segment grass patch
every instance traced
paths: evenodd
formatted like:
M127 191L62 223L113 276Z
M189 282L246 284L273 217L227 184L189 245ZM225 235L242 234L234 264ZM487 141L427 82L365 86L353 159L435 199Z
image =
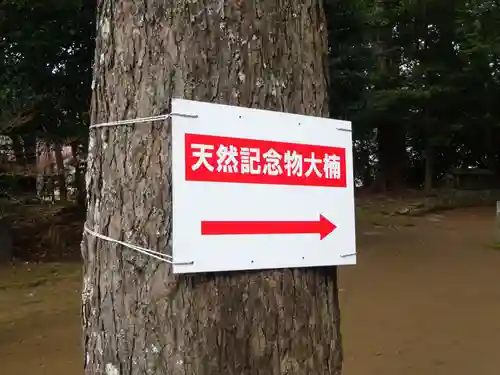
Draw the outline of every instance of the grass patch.
M486 246L489 248L495 250L500 251L500 242L496 242L492 243Z
M61 281L62 280L71 280L80 278L81 272L81 265L77 263L45 263L39 264L23 263L10 266L3 266L0 270L0 290L31 288Z
M80 302L81 274L81 265L77 263L60 263L30 264L24 263L11 266L5 266L0 269L0 337L2 334L2 330L12 323L20 320L31 319L35 316L43 316L47 314L77 310Z

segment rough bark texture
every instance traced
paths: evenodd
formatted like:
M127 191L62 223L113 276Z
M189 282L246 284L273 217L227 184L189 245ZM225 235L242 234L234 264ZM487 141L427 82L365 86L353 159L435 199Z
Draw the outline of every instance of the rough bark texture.
M57 141L54 145L54 155L56 163L57 171L57 177L60 196L60 200L67 201L67 193L66 178L66 174L61 145Z
M74 183L73 187L76 191L76 200L79 205L84 206L86 203L85 198L85 186L83 177L85 168L84 162L78 152L79 145L76 141L71 143L71 147L72 159L73 165L75 169Z
M85 364L86 374L153 374L186 375L292 374L297 375L340 374L342 358L335 268L217 274L175 277L168 265L85 234L82 249L85 263L83 301ZM327 116L326 48L324 16L320 0L202 1L172 0L100 0L98 4L98 27L93 86L92 123L155 115L165 111L171 98L177 97L297 113ZM170 135L167 122L91 130L87 176L88 206L87 227L108 236L168 253L171 232Z
M49 197L52 199L53 195L52 172L52 161L50 158L50 148L47 143L47 142L41 139L36 140L36 152L37 178L36 186L37 196L42 199Z
M406 173L408 164L405 140L406 136L405 130L403 125L389 120L386 120L377 127L378 131L377 142L378 140L378 152L381 169L382 180L376 182L380 184L383 191L403 191L406 187Z
M406 186L406 173L408 165L408 156L406 150L406 130L403 124L398 119L391 115L392 108L388 108L386 112L381 118L377 120L377 135L379 166L379 171L372 190L383 191L402 191ZM374 4L377 23L377 38L374 44L374 50L376 54L377 66L378 70L377 74L383 78L383 83L381 89L388 89L395 88L396 83L393 77L398 77L399 73L401 56L399 48L394 43L392 25L387 22L388 12L392 12L393 7L398 5L384 0L375 0Z

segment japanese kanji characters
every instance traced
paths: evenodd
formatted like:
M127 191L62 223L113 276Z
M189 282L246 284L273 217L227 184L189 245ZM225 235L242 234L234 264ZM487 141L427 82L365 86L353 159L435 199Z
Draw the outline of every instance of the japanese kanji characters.
M217 158L218 156L217 165L217 172L227 172L231 173L234 172L238 172L238 162L237 158L238 154L238 151L236 147L232 145L227 146L223 145L220 145L217 151Z
M212 172L214 168L210 163L209 165L208 159L212 157L212 152L207 152L215 150L213 145L197 144L191 144L191 148L193 149L192 155L198 159L196 163L192 165L192 170L194 171L198 170L202 165L208 170Z
M230 143L214 143L210 144L194 143L190 144L191 160L191 170L245 176L267 176L272 177L299 178L307 185L306 179L317 179L345 181L345 167L344 154L337 154L333 152L325 152L326 147L307 146L308 150L304 150L304 145L297 144L295 150L292 144L286 144L287 149L278 145L274 148L257 144L264 141L255 141L257 147L245 145L238 146L238 142ZM331 147L330 150L340 150Z
M302 176L303 172L303 158L301 154L299 154L295 151L286 151L284 157L285 168L288 176Z
M260 149L256 148L242 147L240 150L240 161L241 173L244 174L248 173L251 174L261 174L260 157Z
M268 175L275 176L279 175L283 173L282 167L280 166L280 162L282 158L282 156L277 152L273 149L269 149L266 153L262 154L265 160L265 164L263 169L263 173Z
M320 159L315 158L315 153L311 151L311 154L309 158L305 158L304 161L310 165L309 169L304 173L306 177L310 176L313 171L315 172L318 177L322 176L321 172L318 169L317 164L321 163L323 161Z
M324 169L325 177L329 179L339 179L341 178L340 161L340 157L336 155L329 155L325 154L323 161L324 165Z

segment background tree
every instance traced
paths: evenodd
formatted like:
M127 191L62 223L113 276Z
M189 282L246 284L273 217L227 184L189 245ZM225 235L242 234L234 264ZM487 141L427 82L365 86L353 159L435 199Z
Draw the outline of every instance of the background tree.
M356 170L359 185L389 190L400 190L405 187L429 189L439 187L444 175L452 168L482 167L499 174L498 124L499 116L496 100L499 94L498 39L499 0L452 1L436 0L326 0L329 41L329 65L332 76L330 84L330 104L332 116L353 120ZM5 0L0 3L0 126L11 141L8 147L21 163L34 163L37 139L51 145L67 143L84 159L86 148L87 103L90 95L95 3L88 0L47 1Z
M445 174L452 168L488 168L498 175L498 106L494 105L499 94L498 75L499 32L495 25L499 23L500 7L498 0L457 1L431 0L405 0L377 1L360 0L351 2L329 1L334 11L329 12L329 34L337 36L330 43L330 63L333 69L339 69L331 83L333 116L348 118L353 121L356 157L356 174L360 184L386 190L400 190L404 187L429 189L439 187Z
M39 1L17 0L4 0L0 6L0 134L11 138L13 152L17 163L24 166L37 164L37 142L47 142L59 159L62 153L61 144L76 142L76 150L80 144L85 146L88 120L88 104L90 99L91 67L94 45L95 4L88 0L75 0L61 1L49 0ZM60 176L61 184L64 188L64 176ZM63 196L65 189L60 189ZM78 174L77 179L82 180Z

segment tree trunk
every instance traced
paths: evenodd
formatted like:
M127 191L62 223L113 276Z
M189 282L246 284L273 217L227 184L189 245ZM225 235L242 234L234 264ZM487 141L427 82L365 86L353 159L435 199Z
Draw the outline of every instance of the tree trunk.
M336 267L254 272L236 272L189 276L172 275L171 266L86 234L82 243L84 262L83 317L86 374L229 375L257 374L340 375L342 359ZM176 97L320 116L328 116L326 65L327 47L324 14L319 0L203 1L103 0L98 2L96 46L92 106L92 123L155 115L166 111L171 98ZM116 239L171 254L171 163L169 126L165 123L144 123L131 126L91 129L87 173L88 214L86 224L90 229Z
M36 139L36 147L35 152L37 169L37 195L39 199L43 199L47 189L47 179L46 177L47 171L51 163L49 149L46 142L41 139Z
M425 166L424 189L424 193L430 193L433 187L434 171L434 149L428 138L426 141L425 154L424 152L425 158Z
M76 191L76 200L78 205L85 206L85 185L83 179L82 162L78 150L78 144L75 140L75 142L71 142L71 149L72 155L75 171L74 184L74 188Z
M64 163L61 146L58 142L54 142L54 152L57 169L57 175L59 191L59 196L61 201L67 201L66 173L65 172Z
M370 163L370 150L369 146L364 145L360 147L358 163L359 167L359 173L358 175L362 182L363 188L369 188L373 183L373 169Z
M394 124L390 121L378 126L378 152L382 175L384 180L384 190L398 191L403 190L406 186L407 157L405 139L405 131L402 124Z
M378 119L377 132L378 153L379 161L379 173L375 182L376 190L390 190L397 191L406 188L406 180L405 176L408 164L408 158L406 150L406 131L403 124L392 115L392 108L387 108L385 113ZM400 50L393 40L393 29L395 21L389 18L388 13L392 12L392 8L398 5L398 2L388 2L384 0L375 0L374 4L377 21L376 39L374 45L374 50L376 54L378 74L383 78L383 87L379 89L392 89L399 84L396 78L399 74L400 64Z
M37 160L37 136L32 134L28 135L24 134L22 137L24 149L25 157L25 163L30 166L34 166L36 164Z
M12 147L15 159L16 164L24 166L26 165L26 160L25 155L24 148L21 137L17 135L14 135L11 137L12 141Z

